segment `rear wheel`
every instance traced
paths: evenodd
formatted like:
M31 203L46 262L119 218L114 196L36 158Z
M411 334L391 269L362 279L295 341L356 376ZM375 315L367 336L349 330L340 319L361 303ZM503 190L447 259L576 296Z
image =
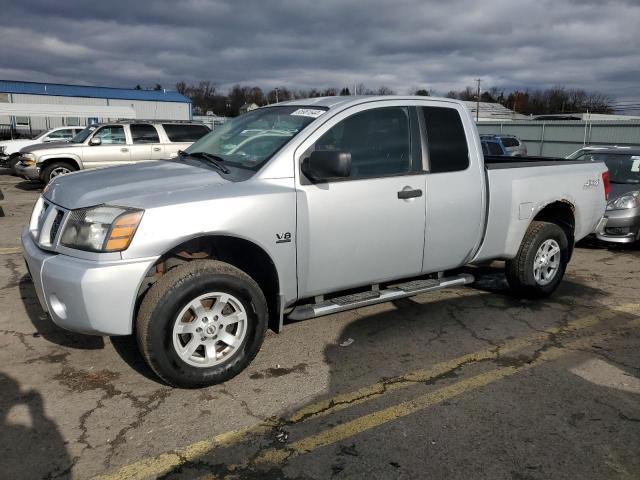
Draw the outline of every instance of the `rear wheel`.
M187 388L201 387L223 382L236 375L249 365L261 346L266 330L268 314L266 300L257 283L242 271L228 264L212 260L196 260L171 270L154 284L143 300L137 319L137 339L142 354L156 374L170 385Z
M42 179L46 185L54 178L60 176L68 174L77 170L76 167L67 162L54 162L44 167L42 174Z
M559 285L563 277L569 257L568 241L564 230L557 225L552 223L535 221L530 226L526 233L516 257L506 262L506 276L511 289L520 296L532 298L541 298L551 295Z

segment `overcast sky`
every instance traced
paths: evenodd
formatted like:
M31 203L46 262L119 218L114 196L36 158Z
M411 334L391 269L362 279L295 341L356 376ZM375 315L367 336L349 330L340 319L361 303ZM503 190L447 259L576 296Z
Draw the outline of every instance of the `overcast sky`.
M562 85L600 91L618 99L640 98L640 0L460 0L438 1L416 0L355 1L351 0L229 1L189 0L137 1L2 0L0 23L0 78L131 87L136 85L173 87L177 81L196 82L209 79L224 89L235 82L268 88L279 85L295 88L343 86L361 82L372 88L385 85L403 94L417 88L429 88L441 94L473 84L474 78L481 78L483 86L532 88Z

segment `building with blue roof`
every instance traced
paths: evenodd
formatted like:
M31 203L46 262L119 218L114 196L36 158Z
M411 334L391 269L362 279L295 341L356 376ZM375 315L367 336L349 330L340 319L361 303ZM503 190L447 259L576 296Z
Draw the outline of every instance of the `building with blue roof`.
M0 116L0 129L8 127L18 131L36 132L63 125L82 126L97 122L117 120L117 118L105 117L105 111L120 112L124 110L131 112L128 118L164 120L192 120L191 100L176 91L164 89L155 90L134 89L7 80L0 80L0 103L9 103L33 106L33 113L28 116ZM54 104L68 110L70 115L62 117L44 117L41 112L49 109L41 107ZM96 114L86 113L91 111L91 106L95 106Z

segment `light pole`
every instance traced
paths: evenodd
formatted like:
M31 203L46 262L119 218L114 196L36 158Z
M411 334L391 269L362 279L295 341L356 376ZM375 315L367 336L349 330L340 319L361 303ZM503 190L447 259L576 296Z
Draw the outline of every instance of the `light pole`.
M477 85L477 97L476 116L476 122L478 122L479 118L480 98L480 87L481 79L477 78L479 79L476 79Z
M276 103L279 103L278 96L278 89L279 91L278 87L275 87L275 91Z

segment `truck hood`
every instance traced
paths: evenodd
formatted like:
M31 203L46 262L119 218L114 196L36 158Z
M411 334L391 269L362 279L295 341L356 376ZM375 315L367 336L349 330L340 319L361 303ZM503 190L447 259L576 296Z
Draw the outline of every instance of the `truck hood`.
M212 195L212 188L235 183L224 179L209 167L177 161L164 160L82 171L56 178L48 185L44 196L52 202L68 209L84 208L102 204L107 204L145 209L172 204L206 199Z
M41 150L45 150L61 148L75 148L82 147L84 144L76 144L65 141L61 141L57 142L53 142L39 143L31 144L20 149L21 153L30 153L34 151Z

